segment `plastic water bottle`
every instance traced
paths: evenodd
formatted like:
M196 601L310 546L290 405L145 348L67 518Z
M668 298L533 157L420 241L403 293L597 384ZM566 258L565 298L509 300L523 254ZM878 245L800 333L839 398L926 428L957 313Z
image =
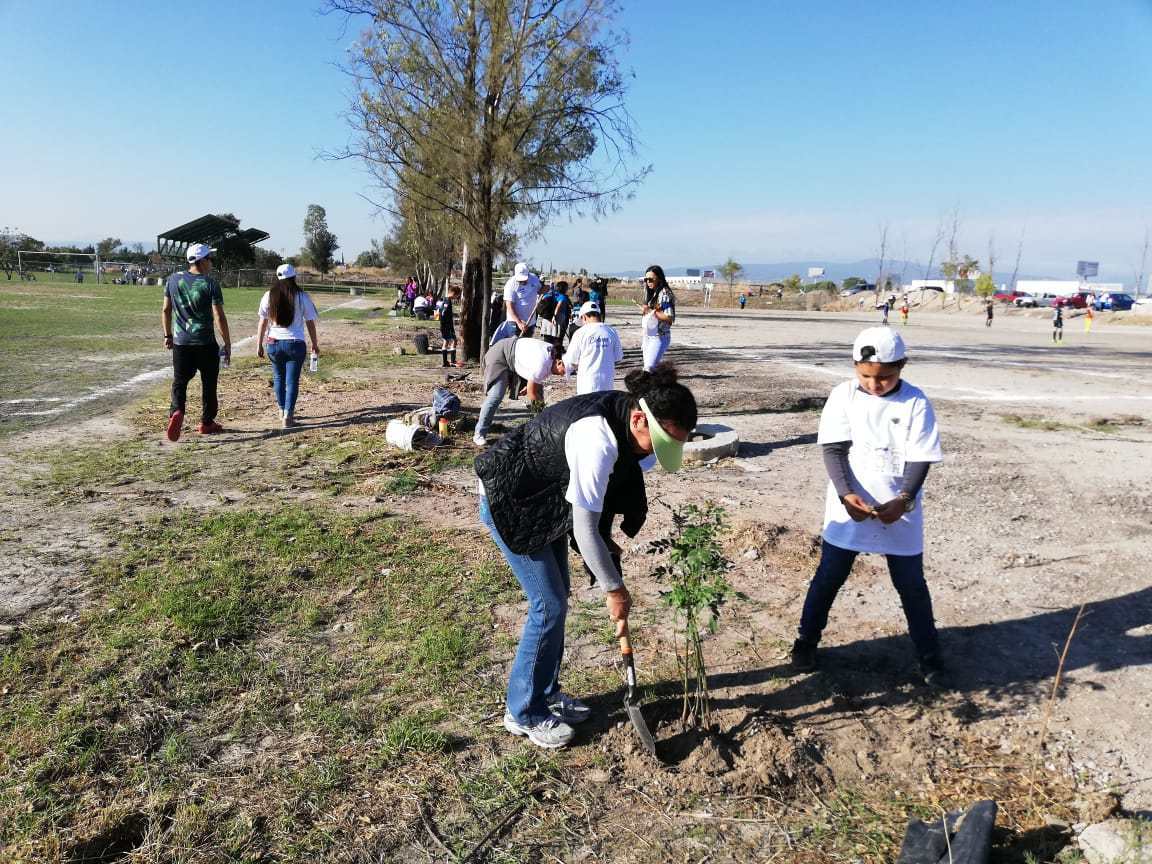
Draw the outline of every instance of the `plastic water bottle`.
M316 373L318 370L318 353L312 352L310 356L310 362L309 369L310 373Z
M228 369L230 366L230 357L225 348L220 348L220 365L221 369Z

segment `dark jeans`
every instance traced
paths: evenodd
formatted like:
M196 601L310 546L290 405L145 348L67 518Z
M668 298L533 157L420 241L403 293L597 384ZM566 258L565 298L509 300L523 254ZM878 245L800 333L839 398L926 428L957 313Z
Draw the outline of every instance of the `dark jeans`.
M220 361L219 348L216 342L208 345L173 345L172 356L174 374L171 392L171 401L170 414L176 411L185 412L188 384L198 371L201 375L202 393L202 423L209 423L215 420L218 410L217 386Z
M923 575L923 556L886 555L891 580L899 595L908 625L910 635L918 655L922 658L937 654L938 640L929 591ZM828 614L839 591L847 579L858 553L822 541L822 555L815 575L809 587L803 608L799 632L800 640L817 645L828 620Z
M267 345L266 352L273 369L273 387L278 406L282 410L294 415L301 373L307 355L306 344L303 340L274 340Z

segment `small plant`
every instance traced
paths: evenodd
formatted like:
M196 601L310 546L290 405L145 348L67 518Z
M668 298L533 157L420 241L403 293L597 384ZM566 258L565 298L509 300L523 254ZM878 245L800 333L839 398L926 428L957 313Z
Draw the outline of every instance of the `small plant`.
M655 570L655 576L670 587L661 594L664 603L673 609L677 622L682 625L682 648L678 651L683 687L682 723L699 728L709 725L710 717L707 674L702 644L702 626L712 633L716 631L721 607L732 596L744 598L725 578L731 563L725 556L720 540L725 512L722 507L711 503L701 507L691 505L673 511L673 536L651 542L649 550L652 554L668 552L668 562Z

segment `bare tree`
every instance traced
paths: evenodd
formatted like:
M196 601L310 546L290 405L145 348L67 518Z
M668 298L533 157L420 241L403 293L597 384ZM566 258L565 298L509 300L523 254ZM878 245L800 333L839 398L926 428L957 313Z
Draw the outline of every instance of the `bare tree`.
M1026 228L1022 228L1018 242L1017 247L1013 270L1010 282L1010 290L1015 292L1017 284L1020 265L1022 258L1022 252L1024 244L1025 232Z
M928 258L927 265L924 271L924 279L931 279L931 271L936 259L937 252L946 235L946 226L943 216L937 222L930 251Z
M987 273L994 282L995 276L996 253L995 240L995 232L990 230L988 241Z
M883 280L888 240L889 222L886 220L879 223L878 262L878 270L875 284L877 293L883 289L884 285Z
M465 279L461 316L466 357L479 357L487 343L494 262L499 255L514 252L512 228L520 240L537 236L551 218L562 212L598 215L618 206L650 170L631 165L637 151L631 119L624 105L627 79L617 64L627 45L626 38L610 28L620 6L614 0L454 0L327 0L326 10L367 17L367 26L350 63L357 90L348 115L356 140L336 157L361 159L384 194L381 209L398 215L402 201L448 215L478 260L479 286Z
M1150 242L1149 229L1146 224L1144 231L1144 236L1139 269L1136 274L1135 283L1135 296L1140 297L1145 275Z

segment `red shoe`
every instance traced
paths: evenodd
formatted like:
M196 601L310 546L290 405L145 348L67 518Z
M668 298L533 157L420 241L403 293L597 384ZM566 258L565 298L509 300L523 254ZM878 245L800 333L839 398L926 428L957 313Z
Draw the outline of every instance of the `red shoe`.
M224 427L214 421L211 421L207 423L200 423L197 428L198 433L203 435L216 434L224 431Z
M184 411L175 411L170 416L166 430L166 435L169 441L174 442L179 440L182 430L182 426L184 418Z

